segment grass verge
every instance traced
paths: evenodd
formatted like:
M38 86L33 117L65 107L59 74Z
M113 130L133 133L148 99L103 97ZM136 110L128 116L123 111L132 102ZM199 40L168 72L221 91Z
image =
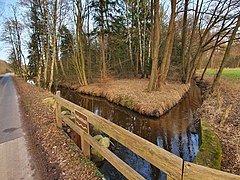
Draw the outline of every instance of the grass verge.
M240 80L240 68L225 68L223 71L223 72L222 76L228 78L239 78ZM218 69L207 69L206 74L211 75L215 75L218 71ZM201 73L204 71L202 70L197 71L200 73Z

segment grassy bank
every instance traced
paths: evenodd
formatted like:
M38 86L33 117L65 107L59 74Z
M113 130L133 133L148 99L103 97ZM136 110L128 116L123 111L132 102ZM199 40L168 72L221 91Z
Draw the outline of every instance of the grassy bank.
M81 93L95 96L104 97L109 101L120 105L128 108L141 114L145 115L158 117L166 112L178 103L184 95L189 89L190 85L188 84L182 84L178 82L170 82L164 86L164 87L161 91L157 91L149 92L146 90L148 85L148 79L124 79L120 80L109 80L103 83L96 83L81 87L74 85L72 86L68 84L62 85L75 90Z
M223 72L222 76L228 78L239 78L240 80L240 68L225 68L223 71ZM207 69L206 74L211 75L215 75L217 73L218 69ZM200 73L201 73L204 71L202 70L197 71Z

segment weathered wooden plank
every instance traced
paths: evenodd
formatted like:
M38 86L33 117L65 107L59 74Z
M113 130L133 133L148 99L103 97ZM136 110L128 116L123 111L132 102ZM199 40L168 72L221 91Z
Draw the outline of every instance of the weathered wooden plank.
M239 176L221 171L206 167L192 163L188 162L185 161L184 163L183 180L198 180L202 179L207 180L240 180L240 176Z
M81 112L76 111L74 112L75 114L75 124L88 134L89 134L89 122L87 120L87 116L81 113ZM87 142L86 141L83 136L79 136L81 137L81 148L83 152L83 153L86 157L90 158L90 144Z
M90 145L82 135L81 138L81 145L83 153L86 157L90 158Z
M75 109L83 113L88 116L88 120L95 128L99 129L107 134L143 158L158 168L163 171L170 177L174 179L182 179L182 168L183 160L176 156L148 141L130 132L111 122L77 105L62 98L56 96L56 100L63 106L73 111Z
M60 106L59 102L56 101L56 118L57 126L60 128L62 128L62 121L63 120L59 119L59 114L61 114L61 104ZM56 94L56 96L60 98L60 91L57 91Z
M146 179L143 177L119 158L107 148L101 145L91 136L85 132L75 124L69 119L68 118L61 115L61 119L67 124L77 133L82 137L95 149L110 163L120 172L127 178L133 180L140 179L138 180Z

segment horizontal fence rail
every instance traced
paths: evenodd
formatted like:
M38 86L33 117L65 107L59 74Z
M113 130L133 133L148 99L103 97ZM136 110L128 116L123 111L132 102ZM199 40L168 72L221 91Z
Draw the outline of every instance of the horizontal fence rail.
M87 134L81 129L73 122L70 119L65 117L61 115L60 118L67 124L78 134L86 141L103 156L107 160L120 172L127 178L130 179L140 179L138 180L144 179L144 178L129 166L119 158L107 148L99 144L97 140Z
M184 168L183 175L183 179L190 180L188 179L195 180L232 180L240 180L240 176L239 176L221 171L203 166L192 163L185 161L184 162Z
M88 157L90 157L90 145L96 150L110 163L120 172L128 179L145 179L141 175L119 158L107 148L101 145L88 133L81 127L81 123L77 123L71 120L67 117L61 114L61 108L62 106L66 108L72 112L78 112L82 114L87 117L84 123L89 123L98 129L105 133L153 165L167 174L168 179L233 179L240 180L240 176L235 175L216 170L191 163L185 162L179 157L167 151L144 139L107 120L65 99L60 97L60 92L58 91L55 96L56 104L56 118L58 127L62 128L62 120L77 133L81 138L81 148L84 154Z

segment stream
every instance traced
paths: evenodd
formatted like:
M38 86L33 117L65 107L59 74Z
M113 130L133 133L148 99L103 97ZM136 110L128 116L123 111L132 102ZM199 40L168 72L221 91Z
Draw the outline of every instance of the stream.
M189 91L179 103L164 115L159 118L149 117L141 115L128 109L109 102L105 99L81 94L72 90L66 88L60 87L62 97L79 105L106 119L151 142L162 148L163 148L187 161L192 162L198 151L200 138L199 131L199 123L196 122L195 113L197 109L202 104L200 89L193 83ZM166 174L161 171L134 153L132 151L111 139L114 145L111 145L110 149L119 157L144 177L147 179L166 179ZM111 164L105 161L98 167L107 179L125 179L125 177L114 168Z

